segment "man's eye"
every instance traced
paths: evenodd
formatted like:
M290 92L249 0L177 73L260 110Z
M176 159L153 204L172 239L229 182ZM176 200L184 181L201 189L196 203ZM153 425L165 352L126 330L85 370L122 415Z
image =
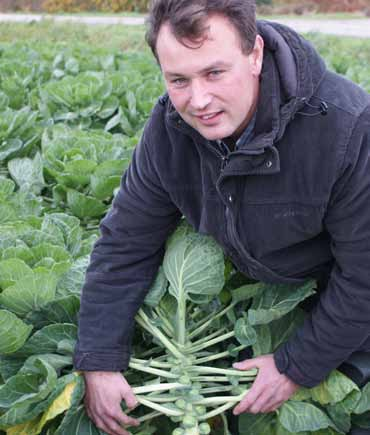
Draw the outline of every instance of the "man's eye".
M220 76L223 72L222 70L212 70L214 71L210 71L209 74L210 77L213 78Z
M184 86L187 82L187 80L183 78L177 78L173 80L171 80L171 82L172 84L178 87Z

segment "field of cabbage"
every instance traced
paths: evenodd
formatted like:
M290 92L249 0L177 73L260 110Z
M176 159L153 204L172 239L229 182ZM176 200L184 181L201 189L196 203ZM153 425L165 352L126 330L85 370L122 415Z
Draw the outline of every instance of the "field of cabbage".
M12 27L3 38L0 27L0 435L103 435L89 420L82 405L84 390L82 377L73 371L72 354L76 338L80 291L92 246L98 235L98 223L107 211L152 107L164 89L159 70L147 50L122 50L131 46L123 34L117 40L112 29L97 29L95 35L82 28L66 34L47 27L44 35L35 36L40 29L19 27L17 42L13 42L18 29ZM272 286L250 281L236 272L213 240L196 234L184 222L169 240L162 266L142 309L138 313L133 355L127 377L141 404L133 413L142 423L132 434L193 435L201 434L230 435L226 414L244 395L255 374L230 369L240 352L247 349L257 355L271 352L285 340L303 320L305 315L298 304L314 292L315 283L309 282L299 288ZM289 435L331 435L347 433L352 425L370 428L370 384L360 389L340 372L334 371L325 382L312 390L302 389L276 413L265 415L243 415L239 427L240 434ZM355 81L370 92L370 41L324 38L310 35L331 68Z

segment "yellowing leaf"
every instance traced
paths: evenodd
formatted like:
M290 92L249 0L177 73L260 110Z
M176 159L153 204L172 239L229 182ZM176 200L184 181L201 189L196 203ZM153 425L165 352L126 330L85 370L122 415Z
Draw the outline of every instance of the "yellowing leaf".
M72 395L76 386L76 381L73 381L65 387L63 391L44 413L40 421L39 428L41 432L43 427L46 423L65 411L70 408L71 405Z
M42 429L38 430L40 419L39 417L36 418L28 422L17 425L7 429L6 434L9 435L38 435Z
M76 381L73 381L65 387L62 393L53 401L49 407L43 414L41 418L39 417L28 422L18 425L12 427L7 430L6 435L39 435L46 423L65 411L70 408L73 393L76 386Z

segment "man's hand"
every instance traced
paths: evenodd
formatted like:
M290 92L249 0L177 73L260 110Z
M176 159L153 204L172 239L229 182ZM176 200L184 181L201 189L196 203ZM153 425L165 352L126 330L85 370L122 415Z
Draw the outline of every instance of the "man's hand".
M258 368L258 373L252 387L243 399L233 410L234 415L238 415L247 412L252 414L273 412L292 396L300 387L286 376L277 370L274 360L273 355L269 354L240 362L233 365L234 368L241 370L249 370L254 368Z
M130 435L122 426L139 426L139 421L124 414L121 408L121 401L124 400L128 408L134 408L138 403L130 386L122 374L118 372L87 371L83 373L84 375L86 388L85 401L85 407L88 415L98 428L110 435Z

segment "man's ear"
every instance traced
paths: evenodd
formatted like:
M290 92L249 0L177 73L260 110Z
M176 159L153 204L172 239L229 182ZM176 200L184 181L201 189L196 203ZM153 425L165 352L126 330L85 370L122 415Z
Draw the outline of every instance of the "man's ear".
M251 68L252 74L257 77L261 74L263 60L264 44L263 38L259 35L257 35L256 38L254 47L250 55Z

